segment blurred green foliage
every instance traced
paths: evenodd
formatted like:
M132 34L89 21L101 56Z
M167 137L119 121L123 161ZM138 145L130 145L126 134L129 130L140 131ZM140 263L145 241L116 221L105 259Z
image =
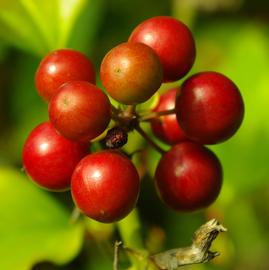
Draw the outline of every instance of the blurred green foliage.
M33 82L34 74L41 57L51 50L63 47L71 47L82 51L91 57L97 70L104 54L115 45L126 40L134 27L145 18L160 15L173 15L183 20L192 27L197 46L197 59L191 73L206 70L215 70L226 74L238 85L244 98L246 111L244 122L237 135L225 143L211 147L221 159L224 170L224 182L222 191L216 203L204 211L191 214L181 214L168 210L159 200L154 190L152 179L159 155L150 148L145 155L135 155L135 162L142 173L147 166L149 172L143 179L138 208L142 221L142 235L149 250L155 252L165 249L189 244L192 233L206 219L216 216L230 231L219 238L213 246L223 254L210 264L187 267L187 269L269 269L268 253L269 249L269 121L267 120L269 100L269 43L268 20L269 2L264 0L251 1L221 0L189 1L177 0L171 1L151 0L145 1L101 0L2 0L0 3L0 128L0 200L1 204L0 237L0 270L22 270L33 269L38 270L75 269L79 270L94 269L112 269L112 240L118 237L114 226L101 225L87 219L87 225L83 227L82 221L73 225L69 222L72 206L69 193L53 194L35 187L21 171L21 152L25 138L34 126L47 119L47 106L37 95ZM131 134L126 150L130 151L145 146L144 141L135 134ZM163 89L172 86L168 83ZM154 103L154 97L149 103Z
M0 237L1 241L0 250L1 254L0 269L21 269L23 270L30 269L34 263L44 260L49 260L56 263L61 264L65 262L77 254L82 245L83 233L83 227L81 223L71 224L70 220L70 215L66 209L58 202L49 195L31 183L21 172L0 167L0 200L1 204L0 213L1 217L0 226Z

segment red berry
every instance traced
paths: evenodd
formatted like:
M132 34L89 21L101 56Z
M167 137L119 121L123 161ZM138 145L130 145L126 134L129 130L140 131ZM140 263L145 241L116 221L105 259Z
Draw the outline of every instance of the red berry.
M200 209L208 206L215 201L220 191L222 183L222 169L219 161L213 152L201 145L190 142L184 142L174 146L166 153L163 156L158 164L155 176L156 182L156 187L161 198L168 206L175 210L182 211L191 211Z
M107 150L87 155L78 165L73 174L71 184L71 190L73 198L78 208L86 215L98 221L107 223L114 222L123 218L134 208L138 197L140 183L139 182L139 177L136 169L130 160L121 153L111 150Z
M169 144L174 144L178 143L187 139L185 135L178 122L175 114L171 114L169 115L165 115L157 118L151 121L151 127L154 134L160 139ZM176 95L180 92L180 88L172 88L167 91L161 95L159 101L157 105L154 109L155 112L159 112L174 109L175 107Z
M191 68L195 59L196 52L194 40L192 34L186 25L179 21L173 18L164 16L159 16L148 19L137 26L132 33L129 39L130 42L141 42L151 47L156 52L160 59L163 66L164 77L164 81L175 81L183 77Z
M111 50L104 58L101 65L100 75L103 84L110 96L116 100L124 104L132 104L144 102L152 96L157 91L161 84L162 80L162 67L159 58L151 48L141 43L122 43Z
M29 135L25 143L23 151L23 162L25 170L36 183L42 187L55 191L60 191L69 188L73 171L78 162L88 153L88 145L68 140L58 134L52 125L48 122L44 122L36 127Z
M236 85L232 81L222 74L215 72L203 72L194 75L187 79L182 86L181 95L177 97L176 106L176 113L180 124L186 135L192 140L202 144L215 144L226 140L234 134L240 126L242 122L244 113L244 104L240 93Z
M93 66L90 60L83 54L77 51L70 49L61 49L52 52L47 55L41 62L37 70L35 77L35 84L38 92L41 97L47 101L49 101L52 97L58 90L59 86L66 82L76 80L87 81L95 84L95 71Z
M65 137L73 140L88 141L100 135L106 128L111 118L111 106L108 97L98 88L94 85L84 81L73 81L64 84L59 88L58 92L51 100L49 106L49 113L50 119L55 128Z

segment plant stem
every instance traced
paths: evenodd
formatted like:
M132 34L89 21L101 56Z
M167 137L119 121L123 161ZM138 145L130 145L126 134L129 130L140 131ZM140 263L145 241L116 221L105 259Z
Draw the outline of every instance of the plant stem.
M129 255L132 262L134 261L132 269L138 270L143 269L148 269L148 267L156 269L163 269L176 270L180 267L183 267L187 265L205 263L211 260L220 255L219 252L214 252L210 251L211 244L215 240L219 233L228 231L227 229L220 224L216 219L212 219L201 226L196 230L193 236L192 244L186 247L175 248L171 250L167 250L153 255L149 255L145 250L134 249L133 247L123 246L123 248ZM124 223L125 230L122 231L125 236L127 226L130 225L132 228L133 216L127 223ZM115 243L115 248L114 265L118 260L118 256ZM127 232L127 237L126 241L130 240Z
M175 114L175 109L170 109L168 110L156 112L151 112L147 114L140 116L138 120L142 122L145 121L149 121L153 119L158 118L158 117L172 114Z
M150 138L146 132L145 132L139 125L135 127L135 129L150 145L161 154L164 154L165 152L165 150L164 150Z
M136 105L128 105L124 111L123 112L124 116L131 118L134 118L132 117L136 116Z
M143 244L143 242L140 234L141 228L141 226L137 210L135 208L127 217L117 223L117 226L123 242L125 246L126 245L139 250L144 249Z
M129 105L124 109L118 109L112 106L112 118L119 126L128 130L132 130L134 125L137 123L136 105Z
M117 241L116 241L114 245L114 259L113 266L113 270L118 270L119 256L119 248L122 243L123 242Z
M175 270L183 266L195 264L204 263L209 261L220 255L218 252L213 252L209 250L213 241L217 237L219 233L227 231L227 229L220 224L216 219L212 219L198 228L194 234L191 246L169 250L150 256L149 259L160 269L166 269Z
M133 249L138 250L142 253L146 253L146 251L144 247L141 235L141 226L140 221L137 210L135 208L127 217L117 223L118 230L120 234L122 240L124 244L132 248ZM129 257L132 264L135 268L135 269L139 269L140 267L140 263L142 263L138 261L136 257L130 255Z
M79 218L81 214L80 210L75 206L71 213L69 221L71 224L74 224Z

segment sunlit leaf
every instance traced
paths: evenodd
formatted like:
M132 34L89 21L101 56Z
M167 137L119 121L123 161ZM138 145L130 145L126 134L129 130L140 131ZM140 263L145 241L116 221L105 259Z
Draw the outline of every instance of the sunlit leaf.
M79 45L82 40L82 47L86 49L86 40L89 40L95 33L99 20L99 11L102 7L103 1L89 0L8 0L0 1L0 37L10 44L17 47L42 56L49 51L59 48ZM82 18L84 25L76 23ZM75 37L75 43L72 38L73 34Z
M77 18L85 5L87 1L88 0L58 0L59 6L58 8L59 12L59 26L58 24L59 30L59 37L57 47L65 47L70 37L70 34Z
M16 0L4 0L0 2L0 36L5 40L13 45L26 50L33 51L34 53L41 54L48 50L47 44L42 35L25 9L21 2Z

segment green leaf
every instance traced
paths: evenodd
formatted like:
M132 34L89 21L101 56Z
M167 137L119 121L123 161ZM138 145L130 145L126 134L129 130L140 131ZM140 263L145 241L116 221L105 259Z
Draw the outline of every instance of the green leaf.
M89 0L8 0L0 1L0 38L18 48L29 51L42 57L47 52L55 49L74 45L72 34L77 42L81 41L84 43L89 40L84 36L93 37L99 21L98 18L99 10L101 10L103 1ZM76 22L82 17L84 24L89 25L87 29L86 34L82 35L80 29L75 29L82 26ZM86 10L88 11L82 16L80 15ZM86 48L83 43L81 47Z
M20 1L14 0L4 0L0 2L0 37L6 41L17 47L21 48L25 50L32 51L37 54L43 54L48 49L45 40L29 15Z
M58 28L59 22L58 17L58 5L59 7L58 1L52 0L46 0L48 1L40 0L20 0L21 4L24 9L24 12L31 18L32 22L43 39L48 49L50 50L54 49L57 42Z
M57 47L65 47L70 37L70 34L73 29L72 29L76 20L80 14L87 2L87 0L75 0L77 1L71 0L58 0L59 4L58 10L59 12L59 37Z
M0 212L0 250L1 256L0 265L0 269L29 270L33 264L44 260L53 262L57 264L63 264L69 261L76 256L81 247L83 238L83 228L82 223L70 224L69 219L69 213L54 199L46 192L37 187L21 173L14 170L2 167L0 170L0 201L1 205Z

